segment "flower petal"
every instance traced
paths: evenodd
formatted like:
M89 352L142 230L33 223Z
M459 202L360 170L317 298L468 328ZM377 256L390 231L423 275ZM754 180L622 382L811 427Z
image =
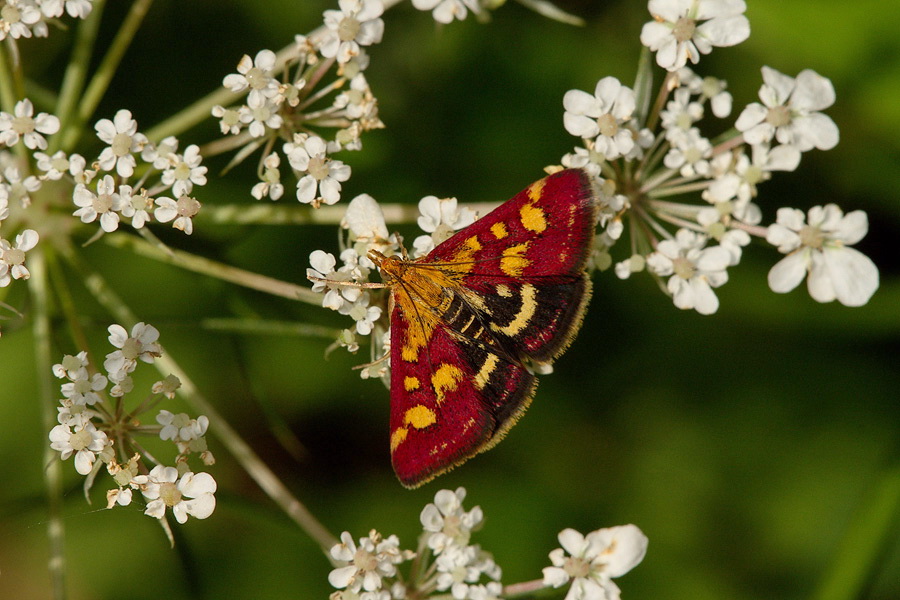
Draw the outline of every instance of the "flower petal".
M806 275L807 270L810 260L809 255L811 251L806 247L787 256L772 267L768 274L768 283L770 288L777 293L786 293L796 288Z

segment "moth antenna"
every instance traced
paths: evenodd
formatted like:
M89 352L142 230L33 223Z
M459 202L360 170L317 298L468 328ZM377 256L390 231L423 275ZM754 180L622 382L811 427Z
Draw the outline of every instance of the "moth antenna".
M386 361L389 357L389 353L383 353L380 357L370 362L361 364L351 367L351 370L360 370L371 367L375 366Z
M307 279L311 281L323 282L331 285L349 287L354 287L364 289L381 289L391 287L387 284L382 282L361 282L337 280L308 275Z

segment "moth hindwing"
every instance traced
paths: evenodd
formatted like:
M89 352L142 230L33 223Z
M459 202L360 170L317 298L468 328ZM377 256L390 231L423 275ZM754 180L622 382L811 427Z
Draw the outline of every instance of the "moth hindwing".
M498 208L437 246L427 256L414 260L393 256L373 256L390 290L391 384L390 448L395 471L403 486L416 487L496 444L524 412L535 392L537 382L528 365L551 362L564 351L578 330L592 287L584 269L592 244L596 218L596 202L589 176L580 169L564 170L537 181Z

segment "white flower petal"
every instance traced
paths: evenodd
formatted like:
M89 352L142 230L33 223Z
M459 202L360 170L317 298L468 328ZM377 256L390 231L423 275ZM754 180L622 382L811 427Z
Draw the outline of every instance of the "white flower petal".
M879 286L879 272L876 266L867 256L852 248L845 248L834 249L826 247L823 253L823 262L828 273L834 295L841 304L852 307L862 306L867 303Z
M770 289L777 293L786 293L796 288L805 276L810 262L809 249L805 248L788 255L771 268L768 274L768 282Z

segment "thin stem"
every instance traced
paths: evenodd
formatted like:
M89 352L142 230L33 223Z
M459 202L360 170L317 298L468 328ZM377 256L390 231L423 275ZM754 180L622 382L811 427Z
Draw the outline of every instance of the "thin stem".
M681 185L670 185L675 182L668 182L665 187L659 186L651 192L648 190L647 195L653 198L658 198L676 195L681 195L687 193L704 190L708 188L710 184L709 179Z
M9 56L6 51L4 44L0 43L0 108L9 113L13 112L15 103L22 90L17 90L15 83L16 79ZM13 39L8 39L9 44L14 44Z
M29 266L31 274L29 285L34 304L33 334L35 346L35 364L40 387L40 401L43 431L48 432L57 424L55 407L56 401L50 376L53 364L51 342L49 283L43 246L39 245L29 255ZM44 473L48 503L48 533L50 548L49 570L53 595L56 600L66 599L65 529L62 517L63 494L62 475L62 464L57 453L45 444L43 455L45 466Z
M652 131L655 129L659 115L675 83L676 74L668 71L659 89L659 93L648 118L647 127Z
M139 255L189 270L270 294L315 305L321 305L321 296L306 287L282 281L191 254L181 250L160 247L129 234L116 233L103 236L103 240L111 246L132 251Z
M200 327L207 330L251 334L274 335L284 335L320 338L332 340L338 337L341 330L312 324L281 321L250 320L241 318L209 318L200 321Z
M174 374L181 382L180 392L195 411L210 418L210 429L261 488L289 517L319 545L330 561L329 549L338 541L308 510L277 477L206 398L200 392L192 380L171 355L163 350L163 356L157 359L154 363L162 375ZM128 306L97 272L92 271L70 247L65 247L65 256L80 274L85 285L99 303L121 323L131 324L136 322L137 318Z
M91 13L78 27L73 49L60 89L55 111L61 125L59 134L51 137L48 154L53 154L60 147L62 140L70 134L68 132L73 125L73 116L80 101L92 53L94 49L105 4L105 0L96 0L93 5Z
M503 597L508 598L518 596L529 595L546 587L542 580L538 579L536 580L507 585L503 589Z
M62 148L68 152L77 143L83 131L83 126L93 114L110 84L124 55L131 43L153 0L136 0L118 31L110 47L84 93L79 100L79 109L63 139Z

